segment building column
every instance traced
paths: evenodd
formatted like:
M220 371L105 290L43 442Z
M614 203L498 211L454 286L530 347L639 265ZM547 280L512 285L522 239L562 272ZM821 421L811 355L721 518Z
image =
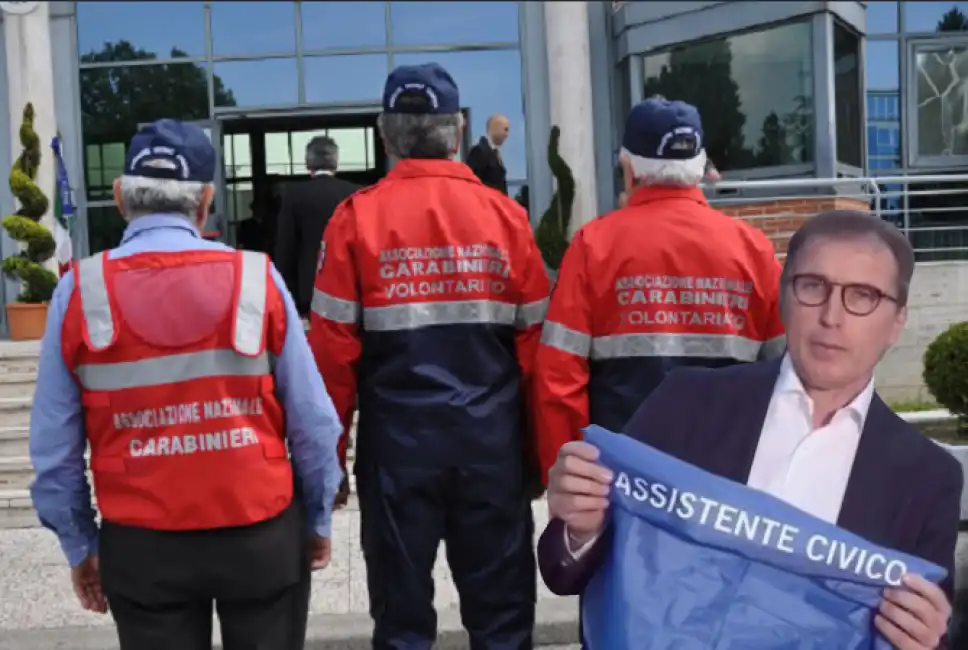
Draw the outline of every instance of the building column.
M579 228L597 216L597 202L593 107L589 39L588 5L585 1L556 0L544 3L550 98L551 121L561 129L560 152L575 176L576 193L569 230L569 237Z
M41 161L35 182L50 200L52 205L56 166L50 144L57 131L54 92L54 82L49 19L49 2L1 2L6 56L10 129L11 161L16 160L21 152L19 133L24 108L27 102L33 103L36 115L34 127L40 139ZM53 217L50 209L41 222L50 229L53 225ZM49 261L50 268L56 271L56 260ZM4 178L10 170L3 170Z

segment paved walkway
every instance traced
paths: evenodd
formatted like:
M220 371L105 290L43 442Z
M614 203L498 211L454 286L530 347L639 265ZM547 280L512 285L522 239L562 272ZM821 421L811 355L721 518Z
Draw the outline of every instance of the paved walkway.
M5 631L72 626L102 626L110 624L110 618L86 613L78 605L71 589L68 569L53 534L43 529L0 530L0 639ZM368 609L364 563L359 547L359 513L351 501L350 507L336 513L333 530L333 563L325 570L314 574L311 611L318 615L365 614ZM436 591L435 605L439 610L454 609L458 603L457 594L441 550L435 571ZM547 507L543 501L534 504L536 531L542 531L547 521ZM539 581L539 598L557 600Z

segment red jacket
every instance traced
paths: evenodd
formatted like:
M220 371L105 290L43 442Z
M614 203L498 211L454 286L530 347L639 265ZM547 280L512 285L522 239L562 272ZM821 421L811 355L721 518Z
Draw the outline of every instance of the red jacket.
M580 429L592 423L620 432L635 410L672 368L682 365L719 366L782 354L786 346L778 308L780 267L771 243L761 231L710 208L699 189L651 187L637 190L626 207L588 223L576 234L564 257L552 298L536 360L535 388L536 424L545 479L562 443L580 438Z
M357 461L368 457L386 462L449 464L507 459L509 448L529 438L522 395L526 394L548 296L548 278L526 213L514 201L482 184L464 163L440 160L401 160L380 183L352 195L337 209L325 231L310 318L309 341L329 393L347 431L359 402ZM345 433L339 452L345 460Z
M200 530L253 524L277 515L292 502L293 477L285 440L283 409L275 396L270 360L281 352L286 330L284 302L270 276L268 257L254 252L144 253L112 260L104 252L75 264L75 287L67 309L62 334L62 354L81 387L96 496L102 518L115 523L161 530Z

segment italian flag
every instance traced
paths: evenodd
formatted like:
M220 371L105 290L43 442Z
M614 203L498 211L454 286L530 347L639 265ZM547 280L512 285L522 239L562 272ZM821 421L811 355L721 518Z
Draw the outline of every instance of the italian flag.
M55 258L58 264L59 274L61 278L70 270L73 259L73 249L67 220L64 214L63 194L60 183L55 181L53 214L54 218L53 231L55 243Z

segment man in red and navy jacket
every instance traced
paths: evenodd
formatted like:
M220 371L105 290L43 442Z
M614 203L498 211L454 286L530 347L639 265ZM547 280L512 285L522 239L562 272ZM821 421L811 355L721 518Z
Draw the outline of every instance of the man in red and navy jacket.
M532 648L536 583L527 459L521 450L529 445L525 400L549 292L548 278L526 214L516 202L483 184L465 164L454 160L464 127L456 84L442 67L432 64L398 67L387 79L379 126L387 151L398 161L384 180L349 197L335 212L325 232L312 304L309 338L322 376L347 429L358 401L359 417L355 471L362 518L362 544L367 566L375 649L429 648L437 630L432 575L440 541L444 541L473 648Z

